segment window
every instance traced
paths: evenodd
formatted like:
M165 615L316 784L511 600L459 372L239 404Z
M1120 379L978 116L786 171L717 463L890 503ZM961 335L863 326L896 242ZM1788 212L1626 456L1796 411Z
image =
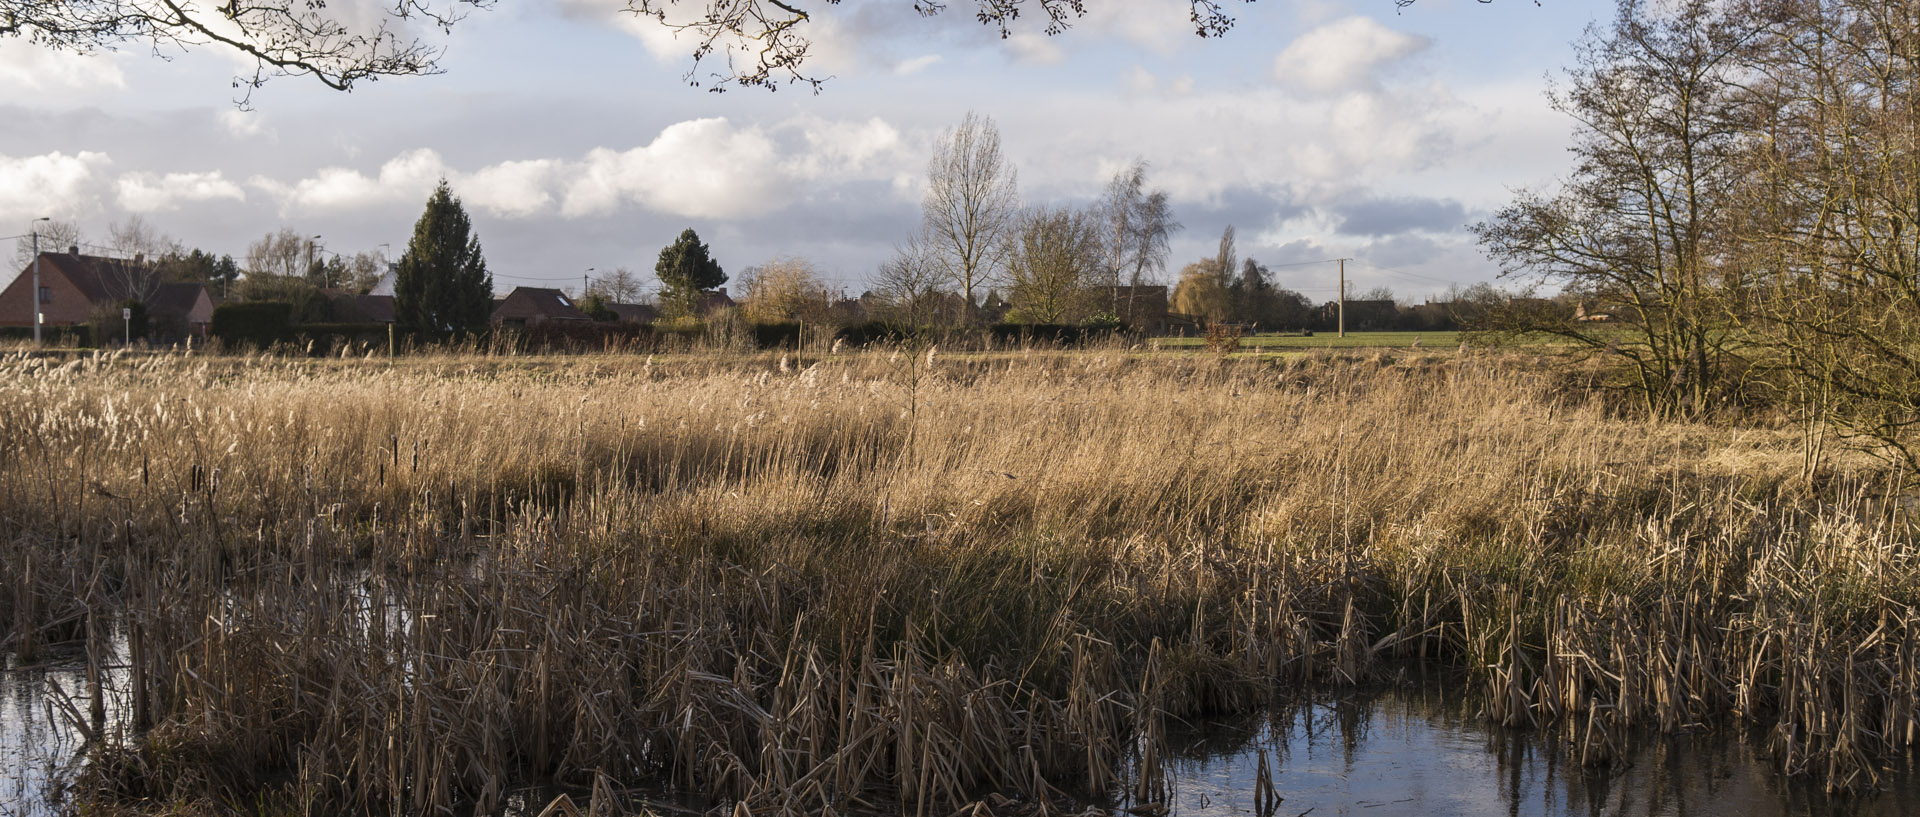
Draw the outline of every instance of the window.
M43 286L39 288L39 302L42 304L46 304L51 303L51 287Z

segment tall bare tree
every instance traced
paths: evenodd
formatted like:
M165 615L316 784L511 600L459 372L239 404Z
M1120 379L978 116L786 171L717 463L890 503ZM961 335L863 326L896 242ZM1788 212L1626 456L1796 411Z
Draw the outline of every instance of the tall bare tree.
M1920 469L1920 443L1912 438L1920 423L1920 50L1914 46L1920 6L1915 0L1800 0L1777 4L1754 61L1756 79L1747 83L1756 115L1748 142L1754 161L1736 223L1750 240L1741 261L1768 280L1754 303L1758 342L1791 372L1789 396L1815 428L1831 423Z
M923 229L928 251L963 298L961 324L972 324L976 318L976 293L995 282L1002 266L1006 239L1015 224L1019 209L1016 171L1002 152L999 133L991 118L969 111L959 126L941 133L928 167L929 186L923 204Z
M1713 0L1681 0L1654 10L1626 0L1612 28L1590 34L1580 46L1565 89L1550 95L1554 106L1574 119L1576 168L1555 196L1528 193L1475 228L1483 245L1509 275L1527 276L1593 303L1594 310L1623 318L1610 329L1575 320L1573 311L1522 313L1516 328L1555 334L1596 352L1609 351L1632 363L1632 386L1656 414L1696 414L1706 409L1741 347L1727 308L1739 289L1739 265L1730 263L1733 238L1727 231L1735 190L1742 177L1741 74L1753 30L1746 17Z
M133 215L112 223L108 227L108 243L112 260L107 263L104 272L109 284L115 288L114 297L145 303L163 281L157 267L164 256L180 251L179 244L153 227L140 216Z
M1165 268L1171 236L1183 227L1173 218L1169 197L1163 190L1147 191L1146 185L1147 162L1136 160L1133 164L1117 173L1110 181L1099 205L1105 259L1102 286L1110 287L1111 308L1114 315L1129 323L1134 319L1137 288L1152 283Z

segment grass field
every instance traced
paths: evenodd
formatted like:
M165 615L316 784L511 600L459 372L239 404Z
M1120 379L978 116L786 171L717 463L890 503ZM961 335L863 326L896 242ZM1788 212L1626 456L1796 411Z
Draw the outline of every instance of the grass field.
M1350 332L1343 338L1332 332L1305 336L1289 334L1262 334L1243 337L1240 341L1242 349L1384 348L1419 348L1451 351L1459 346L1463 333L1454 331L1438 332ZM1205 337L1171 337L1156 340L1164 348L1206 347Z
M21 661L55 641L82 641L102 663L116 635L126 643L125 723L97 723L104 739L73 802L91 811L304 810L422 814L496 809L508 786L533 780L607 789L668 784L766 811L951 814L997 793L1028 809L1065 805L1148 806L1165 797L1161 735L1167 722L1255 708L1294 687L1382 682L1415 664L1463 673L1495 722L1553 728L1576 763L1609 764L1630 731L1747 723L1766 732L1782 773L1814 775L1836 789L1872 786L1877 761L1920 738L1920 561L1901 481L1867 458L1838 458L1810 468L1791 430L1633 421L1561 371L1514 355L1452 350L1367 359L1311 354L1271 359L1038 352L981 358L876 349L797 364L783 355L581 356L534 360L454 355L365 362L170 355L0 359L0 531L0 634Z

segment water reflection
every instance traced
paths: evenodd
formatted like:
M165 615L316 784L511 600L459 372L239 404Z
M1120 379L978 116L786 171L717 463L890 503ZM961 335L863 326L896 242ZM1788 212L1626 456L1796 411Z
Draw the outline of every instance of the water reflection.
M1255 716L1174 732L1174 813L1189 815L1254 814L1259 752L1265 751L1272 765L1271 779L1282 800L1274 814L1394 816L1444 814L1705 816L1767 817L1771 815L1872 817L1920 813L1920 780L1909 757L1883 772L1879 793L1855 798L1829 798L1807 782L1782 780L1757 744L1725 731L1636 741L1619 765L1594 771L1568 760L1564 744L1553 735L1489 727L1466 698L1437 691L1390 691L1373 693L1317 696Z
M77 651L53 651L31 665L19 665L9 656L4 670L0 670L0 817L39 817L58 813L55 803L60 782L71 780L82 762L83 736L52 710L50 696L53 684L80 706L85 707L86 667L84 656Z

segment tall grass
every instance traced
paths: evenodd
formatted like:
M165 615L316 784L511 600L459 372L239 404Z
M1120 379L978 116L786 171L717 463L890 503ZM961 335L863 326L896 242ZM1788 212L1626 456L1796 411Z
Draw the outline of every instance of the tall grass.
M16 652L57 640L126 638L128 718L97 724L103 745L82 795L91 803L259 803L310 813L494 809L513 783L542 779L603 789L657 781L764 811L827 812L874 806L942 816L993 795L1038 806L1074 798L1148 804L1162 798L1165 720L1247 710L1292 683L1353 684L1427 666L1464 669L1483 689L1490 719L1565 729L1585 762L1608 763L1633 727L1686 730L1742 719L1767 728L1782 771L1817 775L1834 789L1871 786L1877 760L1916 741L1917 566L1900 476L1842 460L1808 480L1792 433L1627 421L1561 383L1553 367L1492 355L1269 361L1035 353L953 358L917 349L828 356L579 357L515 361L468 354L371 362L177 356L0 359L1 629Z

